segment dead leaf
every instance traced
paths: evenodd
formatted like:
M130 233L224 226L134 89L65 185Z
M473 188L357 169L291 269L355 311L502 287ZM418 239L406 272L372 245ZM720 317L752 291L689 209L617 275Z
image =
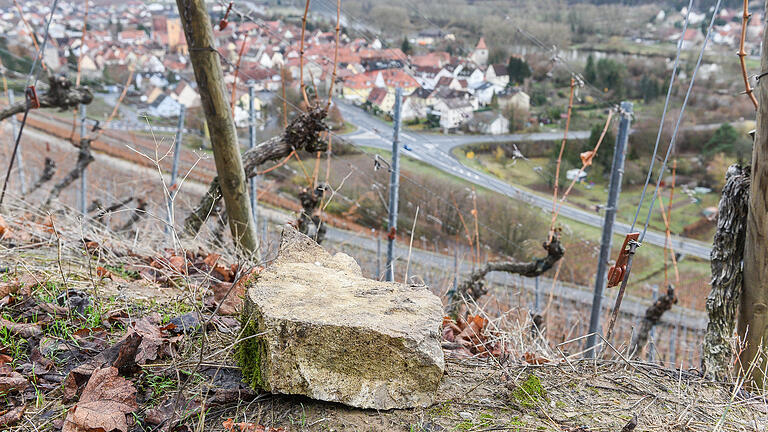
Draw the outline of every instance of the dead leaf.
M0 428L2 428L13 425L20 421L23 417L23 415L27 405L20 406L6 412L0 416Z
M584 167L588 167L592 164L592 160L595 155L595 151L586 151L581 153L580 154L580 158Z
M0 394L7 394L13 391L17 391L20 392L27 388L29 384L28 380L21 374L10 369L9 365L0 366Z
M2 239L5 235L9 233L9 229L7 224L2 216L0 216L0 239Z
M531 352L528 352L524 353L524 358L525 362L529 364L540 365L551 362L550 361L550 360L546 358L537 355L537 354Z
M42 336L43 332L41 328L37 324L27 323L15 323L2 318L0 318L0 327L3 327L7 329L13 334L20 336L24 338L34 338Z
M172 354L179 339L178 337L170 337L159 327L151 322L147 317L143 317L134 323L133 328L137 334L142 337L135 360L137 364L143 365L150 361L153 361L168 356Z
M142 339L135 331L131 331L122 339L112 346L108 347L85 363L79 365L70 371L64 380L62 387L64 401L71 401L76 398L80 388L88 382L95 371L104 367L113 367L117 368L119 372L124 374L133 372L136 367L136 355L140 343Z
M24 296L29 296L33 287L39 283L38 279L30 273L25 273L18 277L14 280L12 280L5 282L0 282L0 299L8 295L18 293Z
M35 375L40 375L45 374L51 371L55 368L54 362L50 359L42 355L39 349L36 348L32 350L29 358L33 365L33 371Z
M223 282L213 285L214 299L215 304L218 305L218 313L221 315L235 315L239 314L242 307L243 301L245 294L245 285L256 272L255 268L247 274L239 278L234 284L229 282Z
M186 416L188 416L192 413L197 411L200 407L200 403L196 400L187 400L177 395L169 396L161 402L156 407L148 409L144 419L146 423L154 425L163 425L157 430L168 431L177 431L173 423L176 423ZM178 411L178 415L173 417Z
M85 248L88 252L92 253L96 252L99 248L100 246L98 242L93 241L89 241L84 243Z
M186 274L186 261L185 257L176 255L172 255L167 261L171 268L176 272L180 274Z
M38 303L39 308L44 312L57 316L67 316L69 312L69 308L52 303L48 302L43 303Z
M61 432L86 432L115 431L126 432L128 428L126 418L127 414L137 409L136 388L131 382L119 376L117 368L109 367L94 371L86 386L78 403L69 410Z
M213 269L221 257L221 255L219 254L214 253L210 253L203 259L203 263L208 267Z
M236 427L241 432L283 432L286 430L283 428L275 428L271 427L267 428L262 425L257 425L253 423L249 423L243 422L236 423L230 418L223 422L224 429L228 432L234 432Z
M98 266L96 270L97 276L101 279L112 279L113 277L113 273L105 268L101 266Z

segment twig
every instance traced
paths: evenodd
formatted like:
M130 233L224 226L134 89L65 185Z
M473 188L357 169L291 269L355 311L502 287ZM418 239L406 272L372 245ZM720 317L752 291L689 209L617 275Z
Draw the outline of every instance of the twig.
M43 71L47 72L47 68L45 63L42 57L44 53L40 53L40 50L36 37L36 33L28 22L25 17L21 6L17 0L13 0L14 4L16 7L20 15L22 21L30 34L30 38L31 38L36 51L41 57L40 61L43 69Z
M339 48L340 30L340 20L341 4L341 0L337 0L337 18L335 30L335 41L334 58L333 69L330 83L328 91L328 100L326 106L327 110L330 107L333 91L334 86L337 73L338 57Z
M248 33L244 33L243 41L241 47L239 51L238 58L233 74L234 75L233 79L231 100L230 102L231 106L231 110L234 117L235 109L236 93L237 85L237 81L240 68L241 61L248 41Z
M310 3L310 0L306 0L305 8L304 13L302 19L302 24L300 46L300 58L299 56L300 70L299 72L300 76L300 90L303 98L306 105L306 109L309 109L310 105L306 92L304 80L304 52L305 34L307 17Z
M420 208L421 207L417 206L412 227L409 244L409 248L408 257L406 265L405 274L403 283L406 284L408 283L408 275L411 258L412 248L414 235L415 233L415 229L419 213Z
M551 241L554 234L554 228L557 217L557 211L556 213L557 205L560 170L562 158L567 140L568 131L569 129L573 105L574 92L576 83L575 79L572 75L570 82L570 87L569 104L567 110L566 124L565 125L564 134L559 153L556 165L553 196L552 217L549 232L550 230L549 241Z
M106 126L113 120L117 113L119 108L127 93L128 89L132 82L133 76L134 76L135 66L132 64L129 68L129 74L128 78L120 95L112 111L109 116L105 122L105 128L101 129L92 140L96 140L103 134L106 129Z
M751 16L748 9L749 0L743 0L743 8L742 23L740 37L738 56L743 79L745 87L745 93L750 99L756 110L758 107L758 103L753 93L749 80L747 72L745 58L747 54L745 50L745 44L747 24Z

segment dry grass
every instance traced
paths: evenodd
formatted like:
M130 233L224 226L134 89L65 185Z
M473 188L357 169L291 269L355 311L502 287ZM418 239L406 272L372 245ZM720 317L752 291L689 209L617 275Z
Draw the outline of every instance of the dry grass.
M764 430L768 425L768 408L764 399L733 388L731 384L706 382L695 373L661 368L657 365L627 360L625 354L608 347L599 361L580 360L580 338L559 344L532 330L526 307L511 308L500 314L492 299L468 306L471 312L488 318L487 342L501 344L506 354L500 358L454 358L448 350L446 374L433 406L420 409L380 412L359 410L300 397L260 394L250 391L239 380L239 371L231 355L240 330L237 321L213 316L205 309L203 300L213 280L207 275L184 276L170 268L163 269L171 282L165 285L137 280L103 280L95 274L97 266L125 269L146 265L142 257L156 255L168 239L161 233L144 232L140 238L125 238L93 222L86 223L66 208L45 211L13 199L3 213L13 235L23 239L15 244L5 241L0 249L0 260L15 276L26 273L47 282L39 290L75 289L88 293L104 316L121 309L135 317L160 313L162 322L186 312L197 312L214 324L211 330L182 338L174 356L145 365L132 379L144 399L133 416L136 422L132 430L154 430L144 422L150 411L168 400L175 404L171 420L192 430L223 430L222 422L228 418L294 430L388 430L421 431L456 430L489 430L618 431L635 414L643 431L712 431L720 421L723 431ZM63 403L56 388L30 402L23 421L10 430L52 430L72 403ZM212 245L194 244L186 249L202 247L225 255L231 263L237 258ZM543 365L530 365L522 359L526 356L550 361ZM86 241L95 241L100 246L88 255L83 247ZM110 336L114 340L121 336L119 331Z

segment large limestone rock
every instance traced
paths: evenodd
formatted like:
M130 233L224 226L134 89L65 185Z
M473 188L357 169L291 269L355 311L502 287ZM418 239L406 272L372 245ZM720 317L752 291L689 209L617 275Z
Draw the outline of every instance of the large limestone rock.
M440 327L443 314L441 301L426 288L374 281L363 277L359 266L350 256L340 253L332 256L309 238L289 227L285 227L278 260L248 286L243 317L244 339L238 346L237 356L245 377L252 385L274 393L298 394L321 400L344 403L355 407L381 409L404 408L430 405L444 370L444 359L440 344Z

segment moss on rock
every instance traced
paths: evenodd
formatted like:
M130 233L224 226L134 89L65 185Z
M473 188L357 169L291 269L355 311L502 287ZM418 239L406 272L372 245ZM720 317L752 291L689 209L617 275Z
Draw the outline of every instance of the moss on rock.
M242 313L241 320L242 331L240 340L236 343L235 358L241 369L243 380L252 387L256 389L270 390L269 386L262 371L262 361L265 360L265 349L264 342L260 336L256 336L259 332L259 326L250 311L245 308Z

